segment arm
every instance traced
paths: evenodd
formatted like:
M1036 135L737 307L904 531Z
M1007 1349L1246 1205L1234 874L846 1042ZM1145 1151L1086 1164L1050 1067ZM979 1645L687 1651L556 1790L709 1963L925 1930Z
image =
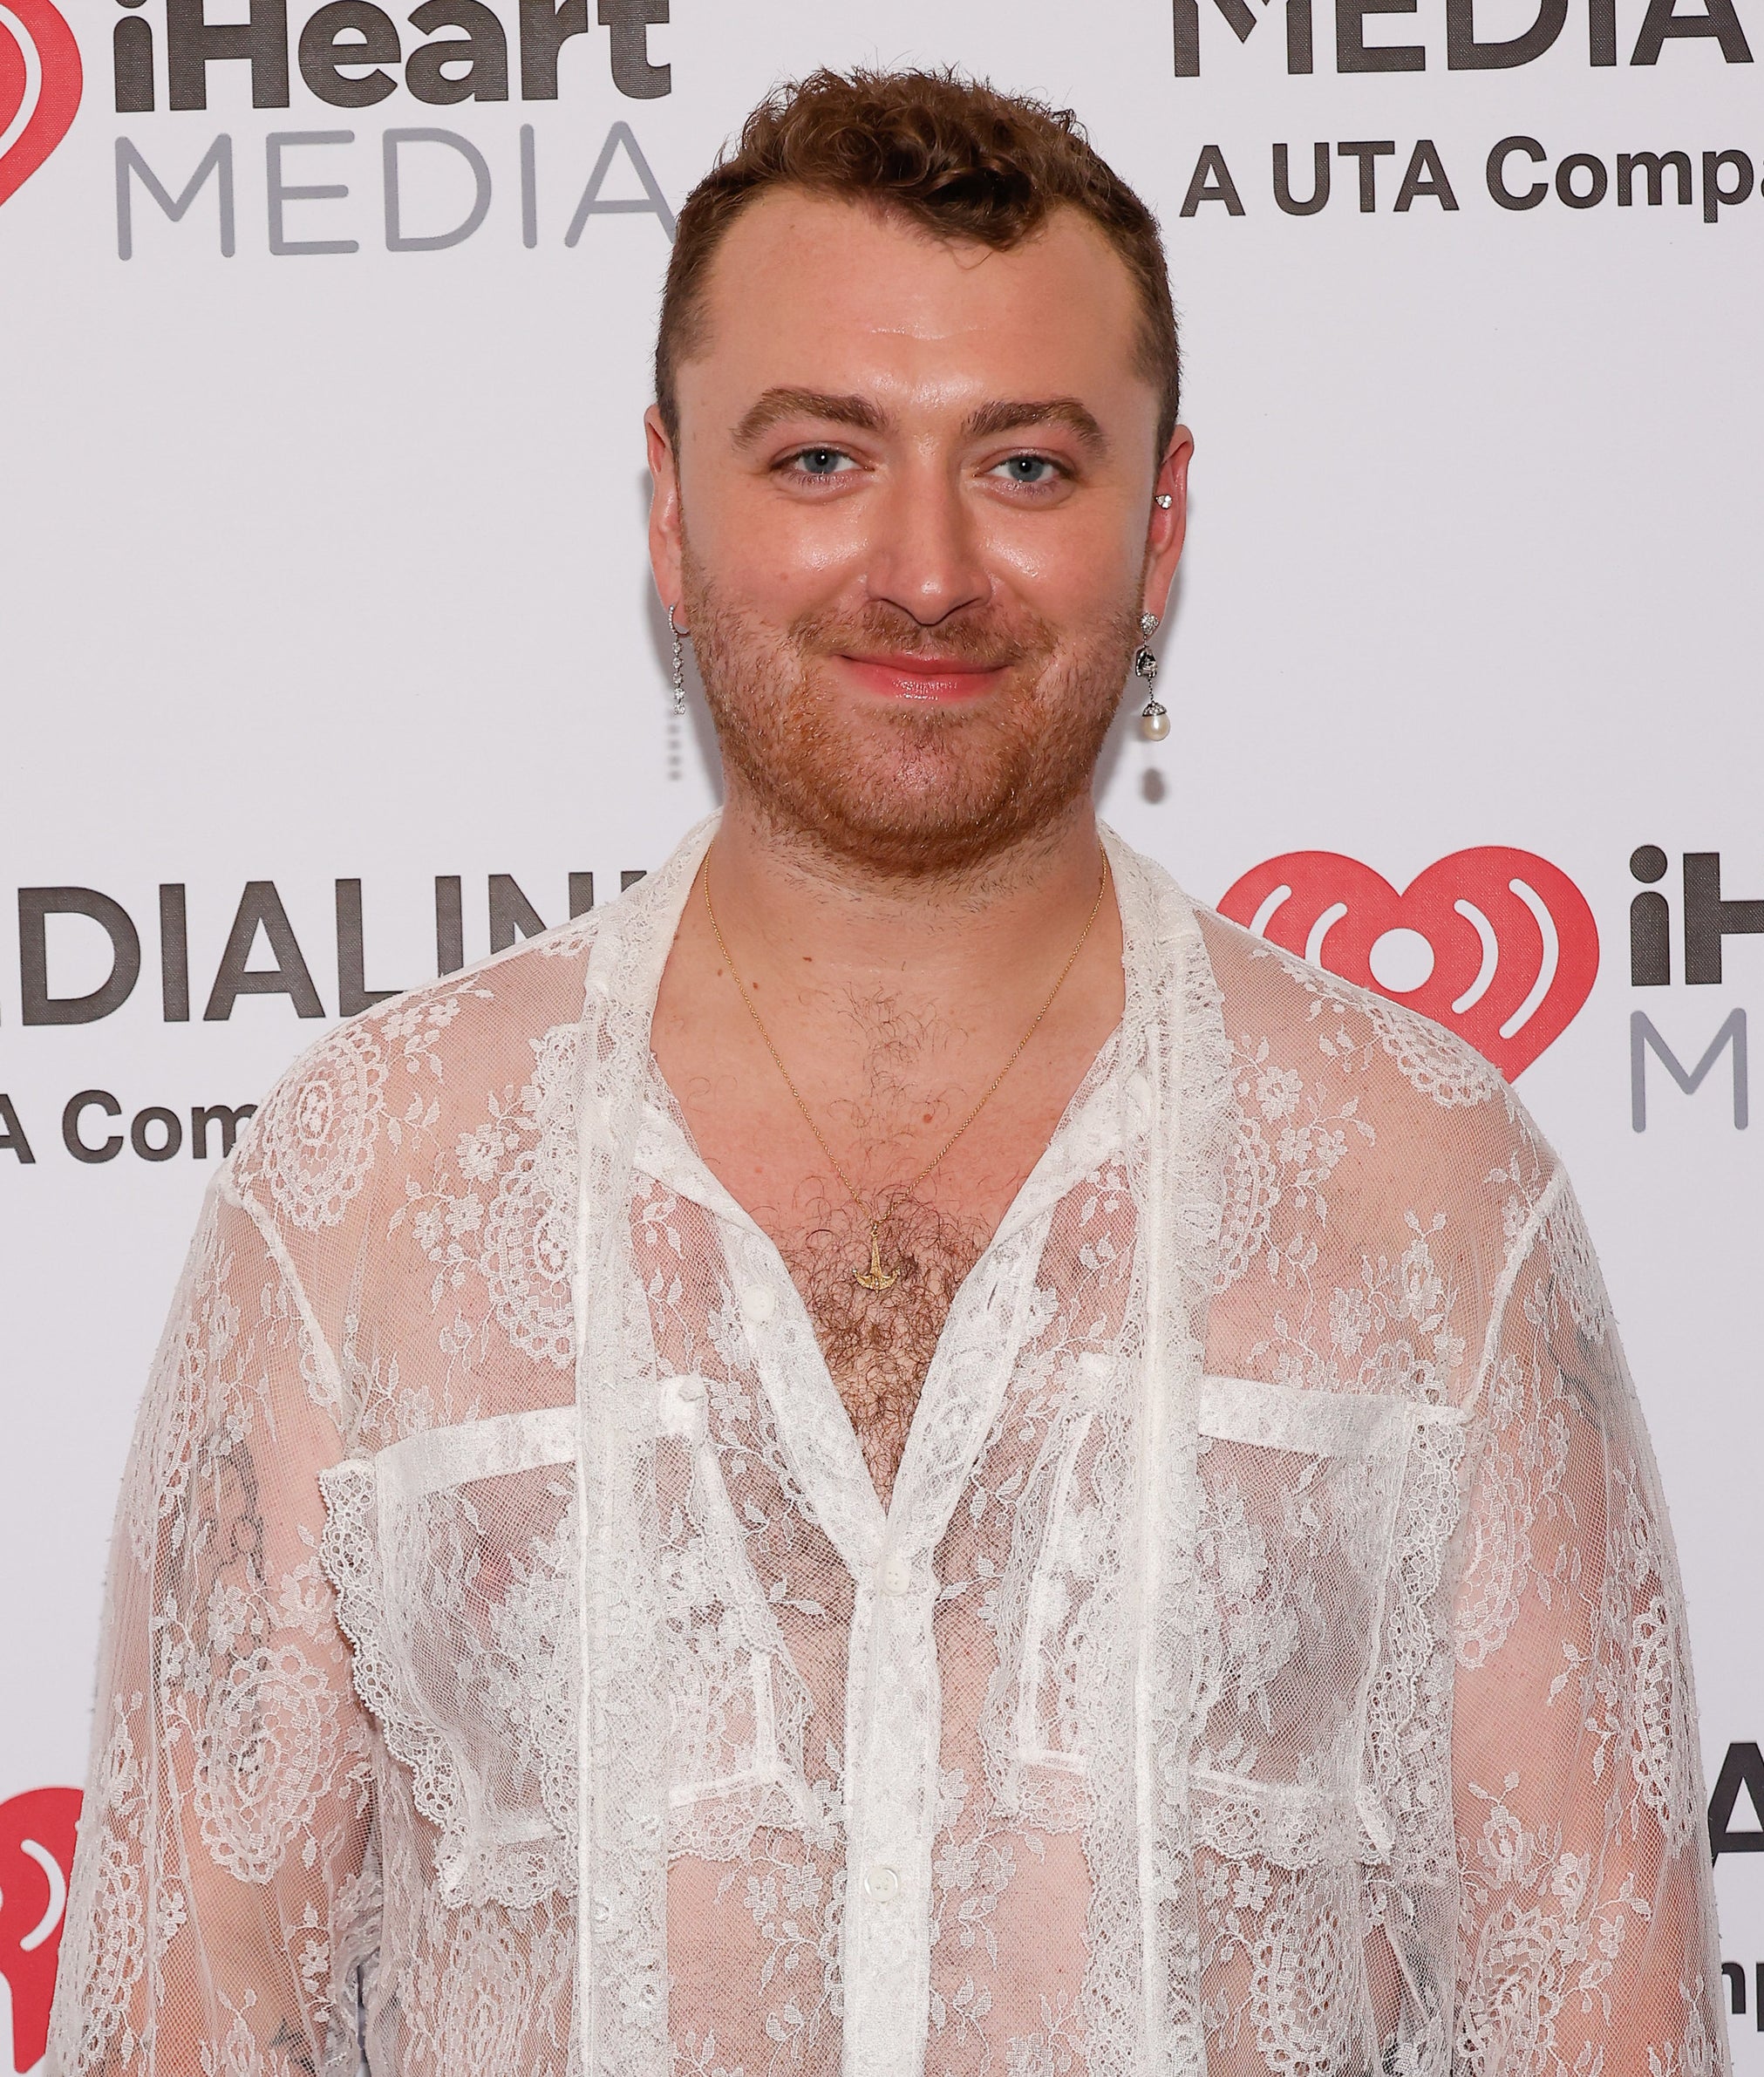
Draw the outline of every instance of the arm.
M1467 1518L1465 1572L1458 1605L1454 1755L1455 1813L1462 1883L1454 2070L1484 2077L1587 2070L1641 2077L1711 2077L1728 2067L1685 1614L1671 1535L1646 1436L1579 1212L1558 1174L1521 1234L1499 1293L1475 1410L1481 1442Z
M356 1973L377 1941L378 1897L371 1843L370 1741L317 1550L324 1515L317 1473L344 1454L331 1413L339 1402L335 1368L270 1230L234 1188L230 1165L209 1195L138 1420L113 1534L90 1771L50 2037L50 2069L62 2077L110 2072L179 2077L237 2070L276 2077L355 2068Z

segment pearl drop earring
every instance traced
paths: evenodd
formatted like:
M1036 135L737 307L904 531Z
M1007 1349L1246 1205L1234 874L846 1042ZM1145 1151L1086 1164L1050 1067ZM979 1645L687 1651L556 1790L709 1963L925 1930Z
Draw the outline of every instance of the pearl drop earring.
M1169 732L1169 720L1167 710L1157 701L1154 689L1160 665L1146 640L1142 640L1134 657L1134 671L1148 686L1148 699L1140 718L1141 735L1148 740L1162 740ZM1149 637L1160 624L1159 616L1148 610L1141 615L1140 626L1142 637Z

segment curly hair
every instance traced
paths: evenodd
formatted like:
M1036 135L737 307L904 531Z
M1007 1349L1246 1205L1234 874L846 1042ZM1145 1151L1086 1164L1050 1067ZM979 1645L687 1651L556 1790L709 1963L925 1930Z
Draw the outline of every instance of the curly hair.
M946 70L855 71L845 75L824 68L777 90L748 115L737 141L692 191L681 210L663 296L655 356L656 400L671 441L678 439L677 369L704 345L705 284L717 251L741 212L763 193L779 186L868 202L938 236L1007 250L1032 236L1060 206L1076 208L1095 223L1122 258L1141 303L1137 366L1160 395L1159 454L1178 420L1180 351L1162 239L1151 211L1092 147L1074 114Z

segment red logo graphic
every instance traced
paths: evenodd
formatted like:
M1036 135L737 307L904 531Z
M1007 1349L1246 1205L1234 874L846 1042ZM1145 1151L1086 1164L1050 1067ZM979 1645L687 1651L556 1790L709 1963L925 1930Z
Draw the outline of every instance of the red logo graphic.
M31 1789L0 1803L0 2002L6 1988L10 1990L10 2062L0 2061L5 2077L32 2071L45 2055L50 2011L81 1798L80 1791L65 1786ZM0 2026L0 2057L8 2046L3 2026ZM1 15L15 0L0 0Z
M1295 852L1264 861L1240 877L1218 903L1222 913L1286 950L1419 1011L1464 1038L1510 1079L1521 1073L1557 1038L1584 1005L1597 974L1600 951L1595 918L1578 889L1560 869L1533 853L1488 845L1454 853L1426 868L1403 893L1357 859L1326 851Z
M0 203L3 203L44 162L67 133L80 101L83 77L79 50L70 26L50 0L0 0Z

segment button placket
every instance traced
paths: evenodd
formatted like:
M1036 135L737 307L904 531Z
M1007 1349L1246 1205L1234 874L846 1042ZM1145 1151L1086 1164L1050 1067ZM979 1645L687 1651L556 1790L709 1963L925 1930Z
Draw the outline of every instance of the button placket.
M993 1248L985 1280L968 1286L947 1331L957 1352L933 1360L890 1509L855 1575L859 1583L851 1634L847 1715L848 1869L844 2077L924 2077L930 1996L930 1926L937 1780L941 1756L942 1690L933 1624L938 1600L934 1556L1008 1386L1046 1234L1049 1210Z
M916 1568L905 1550L882 1544L861 1585L854 1622L847 1747L855 1763L848 1776L845 2068L848 2077L920 2077L929 1995L931 1815L941 1723L941 1696L931 1625L936 1594L913 1590Z

